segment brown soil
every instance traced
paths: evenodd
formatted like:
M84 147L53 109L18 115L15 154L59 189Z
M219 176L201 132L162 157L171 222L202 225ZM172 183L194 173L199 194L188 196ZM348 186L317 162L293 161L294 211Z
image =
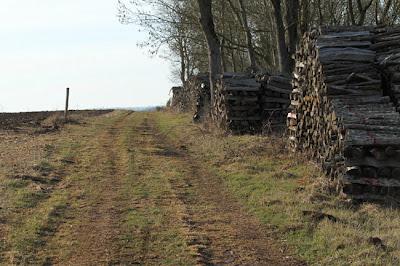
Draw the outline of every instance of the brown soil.
M63 116L63 112L59 111L51 111L47 112L32 112L10 113L0 113L0 130L14 130L19 131L26 128L36 128L40 127L42 122L52 116ZM97 116L105 114L112 112L112 110L87 110L77 111L71 110L70 113L73 116L86 117L90 117Z

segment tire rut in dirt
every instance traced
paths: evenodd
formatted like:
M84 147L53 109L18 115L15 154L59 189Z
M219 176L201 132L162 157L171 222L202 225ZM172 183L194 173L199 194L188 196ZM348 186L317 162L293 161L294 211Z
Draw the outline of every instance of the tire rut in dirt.
M184 182L177 180L169 180L174 193L173 198L183 209L177 220L181 222L181 227L185 228L186 236L186 243L192 252L197 265L213 265L212 260L213 255L210 246L210 241L206 235L199 234L196 229L199 225L193 218L193 211L189 206L193 204L187 195L190 193L184 190L191 186L190 182ZM155 150L150 152L149 156L172 157L180 157L182 153L166 146L164 142L157 139L157 132L155 129L154 122L146 116L140 125L136 127L137 131L149 141L153 143ZM151 240L144 238L145 243ZM146 262L144 254L142 262Z
M199 162L190 155L185 147L174 144L166 136L161 134L157 129L153 120L145 122L153 133L155 142L162 151L158 152L158 156L171 157L179 161L184 173L184 179L175 179L170 181L178 199L186 207L182 218L183 226L187 228L187 244L195 250L198 265L304 265L306 264L295 259L274 240L269 237L257 220L246 212L242 207L229 193L220 178L212 174Z
M68 257L59 257L60 252L56 247L46 261L53 264L85 265L106 264L113 265L118 264L118 248L116 244L119 232L118 223L123 203L120 200L118 192L123 186L120 176L124 174L122 169L119 169L119 151L115 145L115 143L122 131L126 120L131 113L122 115L113 121L111 125L107 125L100 134L95 136L98 142L93 144L93 147L97 147L95 153L91 152L85 155L92 159L94 164L84 165L85 172L76 172L82 175L86 176L88 188L92 189L90 183L95 184L95 194L72 199L70 200L78 203L78 207L71 211L71 228L66 224L59 233L64 248L70 248ZM68 187L68 189L79 190L80 183L76 183L75 187ZM73 242L77 243L77 246L68 246ZM56 245L59 240L55 240ZM103 162L107 162L106 166ZM73 229L72 224L75 224Z

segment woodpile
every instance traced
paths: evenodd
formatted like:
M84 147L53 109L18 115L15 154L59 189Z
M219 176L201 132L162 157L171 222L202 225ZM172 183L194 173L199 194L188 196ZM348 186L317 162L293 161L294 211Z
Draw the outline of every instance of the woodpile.
M210 91L210 82L208 74L198 74L189 78L185 85L185 90L186 90L190 100L190 112L194 113L193 120L196 122L202 122L206 120L210 113L210 100L211 96Z
M172 98L169 102L169 107L178 112L190 112L194 114L194 120L197 122L203 121L209 113L210 107L210 91L209 78L208 74L199 74L191 77L187 80L183 87L178 86L171 89L172 93Z
M213 118L219 127L228 132L235 134L250 134L260 132L262 118L261 113L260 92L261 86L252 75L239 73L224 73L221 78L217 83L216 89L214 92L214 104L212 108Z
M374 39L371 48L377 52L377 62L382 72L382 76L384 84L385 94L389 95L393 100L397 106L397 110L400 111L400 26L395 27L379 27L374 30Z
M290 142L289 146L292 150L308 152L319 161L327 173L341 181L343 192L355 198L375 199L393 195L400 192L400 117L389 97L383 96L381 76L375 64L376 55L373 44L374 36L370 28L350 28L339 27L319 29L306 33L295 56L296 62L293 80L293 91L291 95L291 111L288 115L288 131Z
M172 96L170 104L170 106L174 111L179 112L185 112L189 111L190 107L190 101L188 93L185 91L184 87L178 86L176 86L171 88Z
M173 96L170 105L173 110L180 112L190 112L194 113L193 118L195 122L204 122L210 113L213 115L213 119L217 126L230 133L237 134L242 134L269 133L278 131L285 127L286 117L290 103L289 95L291 91L291 87L290 80L286 77L279 75L262 74L256 78L253 74L239 73L224 73L218 81L214 95L215 102L211 108L210 82L208 74L200 74L190 77L183 87L172 87Z
M286 119L288 112L290 104L290 94L292 90L291 81L288 77L281 75L275 75L263 74L258 76L258 80L261 84L260 98L261 106L262 127L264 133L281 132L286 126Z

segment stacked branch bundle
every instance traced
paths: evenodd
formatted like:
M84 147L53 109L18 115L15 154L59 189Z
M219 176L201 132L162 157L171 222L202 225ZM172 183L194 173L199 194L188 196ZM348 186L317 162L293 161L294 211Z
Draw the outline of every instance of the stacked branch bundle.
M286 124L286 119L288 112L290 104L290 96L292 89L291 81L288 77L281 75L273 75L263 74L258 77L258 80L261 84L261 93L260 97L261 105L261 111L263 130L265 132L275 132L280 131L285 128Z
M385 93L391 97L395 103L399 112L400 110L400 27L398 26L396 27L379 27L374 30L374 42L371 47L377 52L377 62L381 70L382 70Z
M376 52L371 47L374 37L370 28L326 28L312 31L305 34L296 55L296 64L292 83L293 89L291 96L291 111L288 115L288 129L291 150L307 151L322 164L328 174L341 180L343 191L354 198L380 198L400 193L400 117L389 97L383 96L381 76L375 64Z
M252 75L235 73L224 73L217 83L216 89L214 92L214 104L212 108L213 116L218 126L228 132L235 134L239 134L256 133L260 131L262 118L261 113L260 92L261 86Z

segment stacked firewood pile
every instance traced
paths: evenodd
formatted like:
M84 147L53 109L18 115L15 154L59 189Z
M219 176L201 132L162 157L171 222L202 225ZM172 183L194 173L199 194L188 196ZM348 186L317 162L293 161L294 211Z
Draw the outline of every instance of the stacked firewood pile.
M384 88L386 89L385 93L391 97L394 101L397 106L398 111L400 111L400 27L399 26L395 27L379 27L374 30L374 42L371 47L377 52L377 61L382 72L383 76Z
M209 78L208 74L199 74L191 77L187 80L183 87L174 87L171 89L172 93L172 98L169 103L170 107L174 110L178 112L189 112L194 113L194 121L202 121L209 112L210 108L209 104L210 102L210 91Z
M258 80L261 84L261 93L260 97L261 105L261 111L263 131L268 133L275 132L279 132L286 127L286 119L288 112L290 104L290 98L289 96L292 90L291 81L288 77L281 75L275 75L263 74L258 76Z
M190 103L190 111L194 113L193 118L195 122L199 122L204 121L209 114L210 106L210 83L208 74L198 74L189 78L185 85L185 92L189 95Z
M188 111L190 103L188 96L183 87L177 86L176 87L172 87L171 92L172 92L172 96L170 104L170 107L175 111L180 112L184 112Z
M260 131L262 118L261 116L260 89L260 85L252 75L235 73L224 73L221 78L217 83L217 87L214 93L214 104L212 110L214 119L218 126L228 132L235 134L240 134L255 133Z
M373 34L369 28L326 28L306 33L296 54L296 63L293 82L293 91L291 95L291 111L288 116L288 123L290 146L293 150L307 151L322 164L327 173L340 180L345 193L355 198L379 198L383 196L394 195L400 192L400 114L396 112L395 108L388 97L383 97L382 84L380 74L375 65L376 53L372 48Z

